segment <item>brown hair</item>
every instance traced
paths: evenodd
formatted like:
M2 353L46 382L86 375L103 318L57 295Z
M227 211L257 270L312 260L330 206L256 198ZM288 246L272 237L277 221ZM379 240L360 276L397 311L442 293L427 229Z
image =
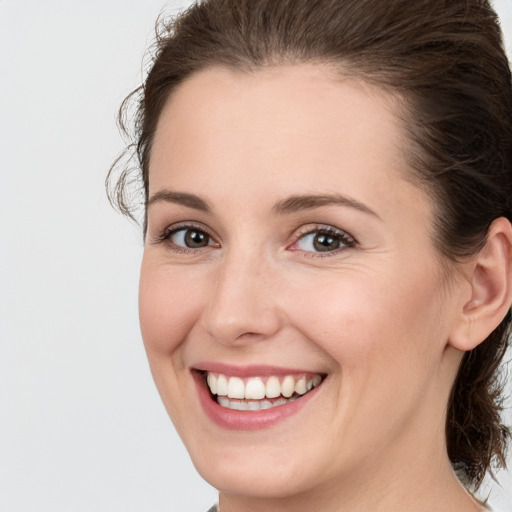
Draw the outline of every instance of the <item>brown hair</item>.
M350 74L395 92L402 98L406 113L403 120L410 139L408 157L412 170L411 177L433 196L436 206L436 244L442 254L454 262L475 253L483 246L491 221L502 216L512 220L512 92L510 68L503 48L498 18L486 0L206 0L198 3L172 21L159 20L153 64L144 84L124 101L120 114L121 123L131 100L138 100L134 126L136 142L126 149L138 158L137 179L141 179L145 202L147 197L152 140L163 105L175 88L194 73L212 66L224 66L244 72L282 63L318 62L336 66L342 74ZM452 463L468 483L477 487L494 462L504 466L508 432L501 423L502 387L499 368L508 344L511 318L510 312L497 329L478 347L464 355L448 404L446 431L448 454ZM120 160L115 163L109 174L110 197L120 210L132 216L132 205L127 195L131 169ZM112 172L120 167L122 172L114 182Z

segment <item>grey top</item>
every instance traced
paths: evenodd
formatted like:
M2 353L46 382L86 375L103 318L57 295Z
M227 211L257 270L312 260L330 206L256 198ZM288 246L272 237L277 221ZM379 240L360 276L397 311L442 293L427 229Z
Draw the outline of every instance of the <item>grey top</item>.
M213 505L207 512L220 512L217 505ZM496 509L491 509L489 506L488 508L489 512L500 512L500 511ZM510 511L512 512L512 510Z

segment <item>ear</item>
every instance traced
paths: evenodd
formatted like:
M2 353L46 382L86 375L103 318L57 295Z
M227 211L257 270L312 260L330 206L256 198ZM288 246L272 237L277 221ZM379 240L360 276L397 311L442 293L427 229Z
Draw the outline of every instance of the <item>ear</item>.
M502 217L494 220L489 229L486 243L479 253L469 261L466 275L470 289L462 301L457 315L458 319L455 324L449 340L450 345L462 351L468 351L473 349L487 338L490 333L501 323L512 303L512 227L510 222Z

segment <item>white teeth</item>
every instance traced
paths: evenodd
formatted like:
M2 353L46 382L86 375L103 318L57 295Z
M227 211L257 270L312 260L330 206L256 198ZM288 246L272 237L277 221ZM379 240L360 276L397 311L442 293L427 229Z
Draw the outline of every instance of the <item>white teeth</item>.
M216 394L219 396L227 396L228 392L228 382L226 376L222 375L218 376L216 384L217 386Z
M274 401L273 406L278 406L283 405L289 402L286 399L282 397L278 399Z
M300 395L302 395L306 393L307 391L306 381L305 377L301 377L295 384L295 392Z
M274 376L272 376L267 380L266 387L266 391L265 393L267 398L277 398L281 393L281 386L278 377Z
M260 403L260 409L263 409L261 410L272 408L273 406L271 402L267 400L264 400L258 403Z
M265 396L265 385L260 378L250 378L247 382L245 388L245 399L263 399Z
M247 410L259 410L261 409L260 404L258 401L247 401L247 406L248 406Z
M286 404L294 401L299 397L295 396L288 398L281 397L273 402L266 400L236 400L238 399L231 400L227 397L223 396L217 399L218 403L223 407L233 410L244 411L255 411L268 409Z
M236 410L249 410L249 406L247 401L242 401L244 400L238 401L234 400L236 401L231 400L230 403L230 407Z
M220 405L224 407L229 408L230 403L229 399L224 396L218 396L217 400Z
M242 379L237 377L231 377L229 378L227 394L229 398L241 399L245 398L245 389L244 383Z
M207 377L207 382L212 394L217 394L217 378L214 374L210 373L209 373Z
M282 405L305 394L321 383L323 378L318 374L308 379L304 375L300 376L286 375L282 380L276 376L271 376L267 378L257 377L251 377L245 381L238 377L228 377L222 374L216 374L208 372L206 380L211 393L218 396L218 403L224 407L239 410L259 410ZM269 401L264 398L277 400Z
M284 379L281 385L281 393L283 396L287 398L291 397L294 392L295 384L295 380L292 376L288 375Z

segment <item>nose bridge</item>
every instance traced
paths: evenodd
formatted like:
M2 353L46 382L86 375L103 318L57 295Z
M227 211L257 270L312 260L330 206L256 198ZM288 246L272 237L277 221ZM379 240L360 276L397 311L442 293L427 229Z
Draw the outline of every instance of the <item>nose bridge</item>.
M222 260L215 269L216 275L213 281L213 288L204 315L204 329L217 341L225 344L236 343L242 343L247 340L265 339L273 335L279 328L279 316L276 302L275 289L272 274L272 266L262 249L247 247L243 248L233 248L227 252Z

